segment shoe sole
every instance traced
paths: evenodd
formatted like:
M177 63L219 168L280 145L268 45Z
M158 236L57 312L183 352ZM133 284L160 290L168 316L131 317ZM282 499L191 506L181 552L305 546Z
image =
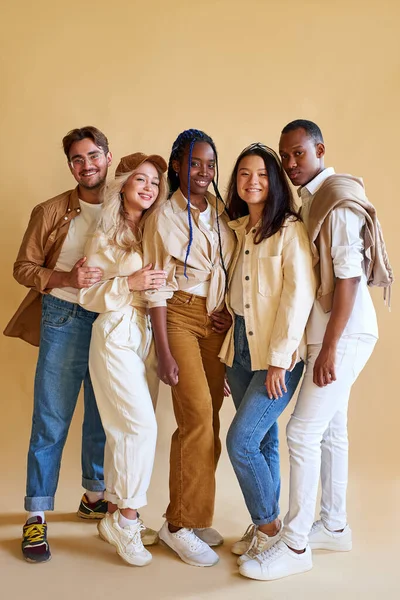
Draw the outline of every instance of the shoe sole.
M159 540L160 544L161 545L165 546L172 551L185 563L191 566L200 567L211 567L218 563L219 561L219 556L216 562L204 564L200 564L190 560L185 557L181 556L180 553L173 548L165 541L159 536Z
M141 536L142 542L144 546L150 546L158 544L159 540L158 534L156 534L156 537L152 536ZM100 528L98 528L99 537L104 541L108 543L108 539L103 536L101 532Z
M312 543L313 542L309 543L309 547L313 550L323 550L341 552L347 552L352 550L352 542L343 545L339 547L338 545L327 543L316 543L318 542Z
M292 572L287 574L274 576L275 577L261 577L253 576L249 574L244 574L239 570L240 575L254 580L267 581L271 581L281 579L292 576L292 575L296 575L308 572L309 571L313 568L313 565L311 565L306 568L301 570Z
M116 548L117 554L128 564L132 566L136 566L140 567L148 565L152 561L152 557L147 561L143 563L133 562L127 559L126 555L121 552L118 540L113 537L113 532L109 530L108 526L103 524L103 528L107 528L107 532L109 535L109 537L106 537L106 533L102 531L100 527L98 529L99 535L101 538L103 540Z
M91 513L87 514L82 512L78 510L77 513L76 513L79 518L90 520L100 520L104 518L106 513Z
M50 555L47 559L43 560L34 560L28 557L26 557L24 556L25 561L29 563L30 564L43 564L48 562L51 560L52 556Z

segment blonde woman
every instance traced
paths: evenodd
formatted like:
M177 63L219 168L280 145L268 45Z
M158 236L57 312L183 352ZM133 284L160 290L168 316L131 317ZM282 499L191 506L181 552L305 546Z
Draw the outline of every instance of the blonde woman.
M137 509L147 504L146 495L153 467L157 430L154 408L158 391L158 380L156 372L156 360L150 322L141 292L145 290L155 290L165 284L165 273L161 270L153 270L150 265L143 266L141 247L141 232L148 210L165 199L167 188L165 174L168 166L161 156L136 153L122 159L116 171L116 179L107 189L98 228L86 248L87 264L99 267L103 272L102 281L80 292L80 302L86 309L101 313L94 324L89 359L89 366L96 398L106 437L105 462L105 497L109 503L109 512L99 525L100 536L116 547L118 554L131 565L142 566L150 563L152 556L144 547L142 537L145 527L138 517Z

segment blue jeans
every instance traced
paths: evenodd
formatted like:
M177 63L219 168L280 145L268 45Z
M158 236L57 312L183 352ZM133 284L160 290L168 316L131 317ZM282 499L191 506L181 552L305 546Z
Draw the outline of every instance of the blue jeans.
M42 297L42 313L40 347L34 386L34 403L31 435L28 454L27 487L25 502L25 509L29 511L54 510L54 498L58 482L62 454L82 383L84 383L84 418L82 434L82 486L89 491L104 491L103 464L105 437L97 407L88 369L88 359L92 325L98 314L84 309L78 305L48 295Z
M237 411L227 435L227 447L230 459L239 482L248 509L254 524L261 525L271 523L279 516L280 474L279 444L277 419L286 407L295 391L303 372L304 365L301 360L290 373L287 370L285 379L287 391L282 398L269 400L265 385L267 370L252 371L244 318L236 315L234 336L235 352L233 366L227 369L227 377Z

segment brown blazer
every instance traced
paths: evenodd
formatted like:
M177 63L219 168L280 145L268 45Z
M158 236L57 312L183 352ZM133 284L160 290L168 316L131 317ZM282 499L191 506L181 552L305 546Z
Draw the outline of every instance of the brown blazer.
M4 335L12 337L18 337L35 346L39 346L40 336L41 310L41 296L50 291L47 285L55 267L72 219L79 215L80 209L77 187L38 205L33 209L27 229L24 235L16 261L14 265L13 274L18 283L31 289L4 330Z

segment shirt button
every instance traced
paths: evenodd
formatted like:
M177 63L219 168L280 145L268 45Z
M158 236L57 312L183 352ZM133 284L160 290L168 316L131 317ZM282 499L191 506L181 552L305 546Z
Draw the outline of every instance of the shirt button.
M71 210L71 208L69 208L68 207L67 212L70 212Z
M78 208L77 210L78 214L80 212L80 208Z
M245 280L247 281L251 278L249 276L245 276Z
M68 220L68 217L66 216L65 215L64 220Z
M253 229L252 232L253 234L256 233L256 229Z
M250 331L247 333L251 336L254 334L252 333L254 332Z
M250 304L245 304L245 308L250 308Z
M245 254L248 255L249 254L249 250L245 250Z

